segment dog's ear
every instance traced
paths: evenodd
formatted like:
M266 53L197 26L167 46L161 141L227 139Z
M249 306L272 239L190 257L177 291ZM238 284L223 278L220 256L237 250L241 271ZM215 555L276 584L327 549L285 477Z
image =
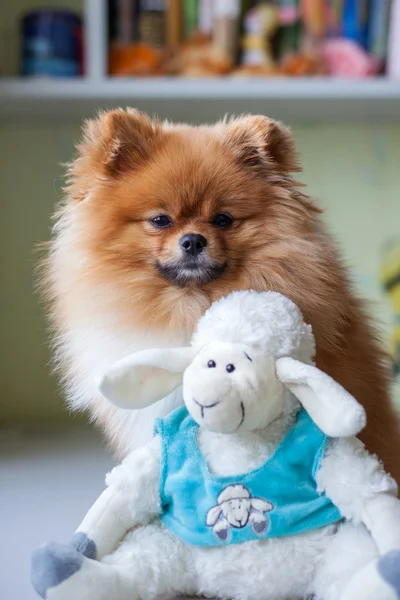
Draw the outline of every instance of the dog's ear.
M112 177L117 177L122 173L128 170L134 169L145 162L149 158L156 139L160 132L160 127L145 114L135 109L118 109L110 112L101 114L96 120L87 122L84 135L86 143L93 147L95 156L93 156L103 168L106 174Z
M71 198L78 201L86 199L93 188L106 182L118 179L123 173L134 170L143 164L149 159L162 130L160 124L151 120L146 114L134 109L118 109L113 111L100 113L97 118L86 121L83 131L83 138L77 146L78 156L69 166L66 179L66 190Z
M237 155L239 161L247 167L256 169L267 165L277 173L288 173L302 170L301 169L293 137L289 129L281 123L260 115L250 115L236 118L225 124L225 141Z
M118 109L113 111L100 113L98 118L86 121L84 128L82 141L76 146L80 154L70 166L67 175L67 189L71 197L78 200L84 199L92 188L94 180L101 181L106 177L116 179L125 172L133 170L146 162L150 157L156 141L161 134L161 127L157 122L153 122L148 116L138 110L130 109Z

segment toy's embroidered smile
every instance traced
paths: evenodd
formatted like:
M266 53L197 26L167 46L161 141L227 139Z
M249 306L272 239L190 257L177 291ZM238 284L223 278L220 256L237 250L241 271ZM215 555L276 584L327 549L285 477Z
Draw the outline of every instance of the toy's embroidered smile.
M201 414L202 419L204 419L205 411L205 409L208 409L213 408L221 404L221 401L218 401L212 404L208 405L203 405L200 403L193 397L192 399L195 404L200 408ZM236 429L237 430L241 427L245 419L245 408L243 402L240 402L241 412L241 419L239 424Z
M245 408L243 402L240 403L242 413L242 417L240 422L237 428L238 429L240 428L244 421L245 417Z
M212 408L220 404L220 401L214 403L210 405L204 405L200 403L194 398L193 397L193 402L198 406L200 407L201 411L201 417L204 418L204 409L208 408L206 409Z

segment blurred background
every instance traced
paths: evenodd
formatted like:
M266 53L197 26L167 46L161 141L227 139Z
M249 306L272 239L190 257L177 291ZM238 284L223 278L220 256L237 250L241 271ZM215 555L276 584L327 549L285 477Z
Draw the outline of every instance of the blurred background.
M393 362L393 399L400 406L400 52L400 0L278 0L274 1L202 0L54 0L15 0L0 4L0 245L1 249L0 314L1 359L0 364L0 529L7 538L0 551L0 597L8 600L36 598L29 584L29 555L45 539L67 540L103 487L104 474L113 463L99 435L85 425L85 418L69 416L49 364L50 356L44 314L35 290L35 244L50 239L51 213L62 194L62 164L72 159L82 120L101 108L131 105L172 120L211 121L233 112L258 112L283 120L292 127L304 165L302 179L325 212L326 221L342 248L359 292L370 300L373 313Z

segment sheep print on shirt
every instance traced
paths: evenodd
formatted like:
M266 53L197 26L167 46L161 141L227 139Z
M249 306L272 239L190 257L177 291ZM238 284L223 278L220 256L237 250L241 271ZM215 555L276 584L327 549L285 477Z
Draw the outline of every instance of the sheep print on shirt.
M161 475L160 492L163 511L161 518L168 530L187 543L199 546L217 546L254 540L298 534L340 521L342 517L339 511L325 495L318 492L315 476L324 453L328 438L314 423L304 409L299 411L296 422L288 432L271 457L257 469L238 476L222 476L211 474L197 444L198 426L184 406L177 409L165 418L156 421L155 433L161 438Z

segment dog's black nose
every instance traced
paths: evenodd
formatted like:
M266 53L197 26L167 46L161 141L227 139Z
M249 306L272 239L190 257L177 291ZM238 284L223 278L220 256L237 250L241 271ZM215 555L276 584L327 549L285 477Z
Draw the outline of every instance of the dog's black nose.
M193 256L194 257L201 253L207 245L207 239L201 234L190 233L185 235L180 238L179 243L183 251Z

